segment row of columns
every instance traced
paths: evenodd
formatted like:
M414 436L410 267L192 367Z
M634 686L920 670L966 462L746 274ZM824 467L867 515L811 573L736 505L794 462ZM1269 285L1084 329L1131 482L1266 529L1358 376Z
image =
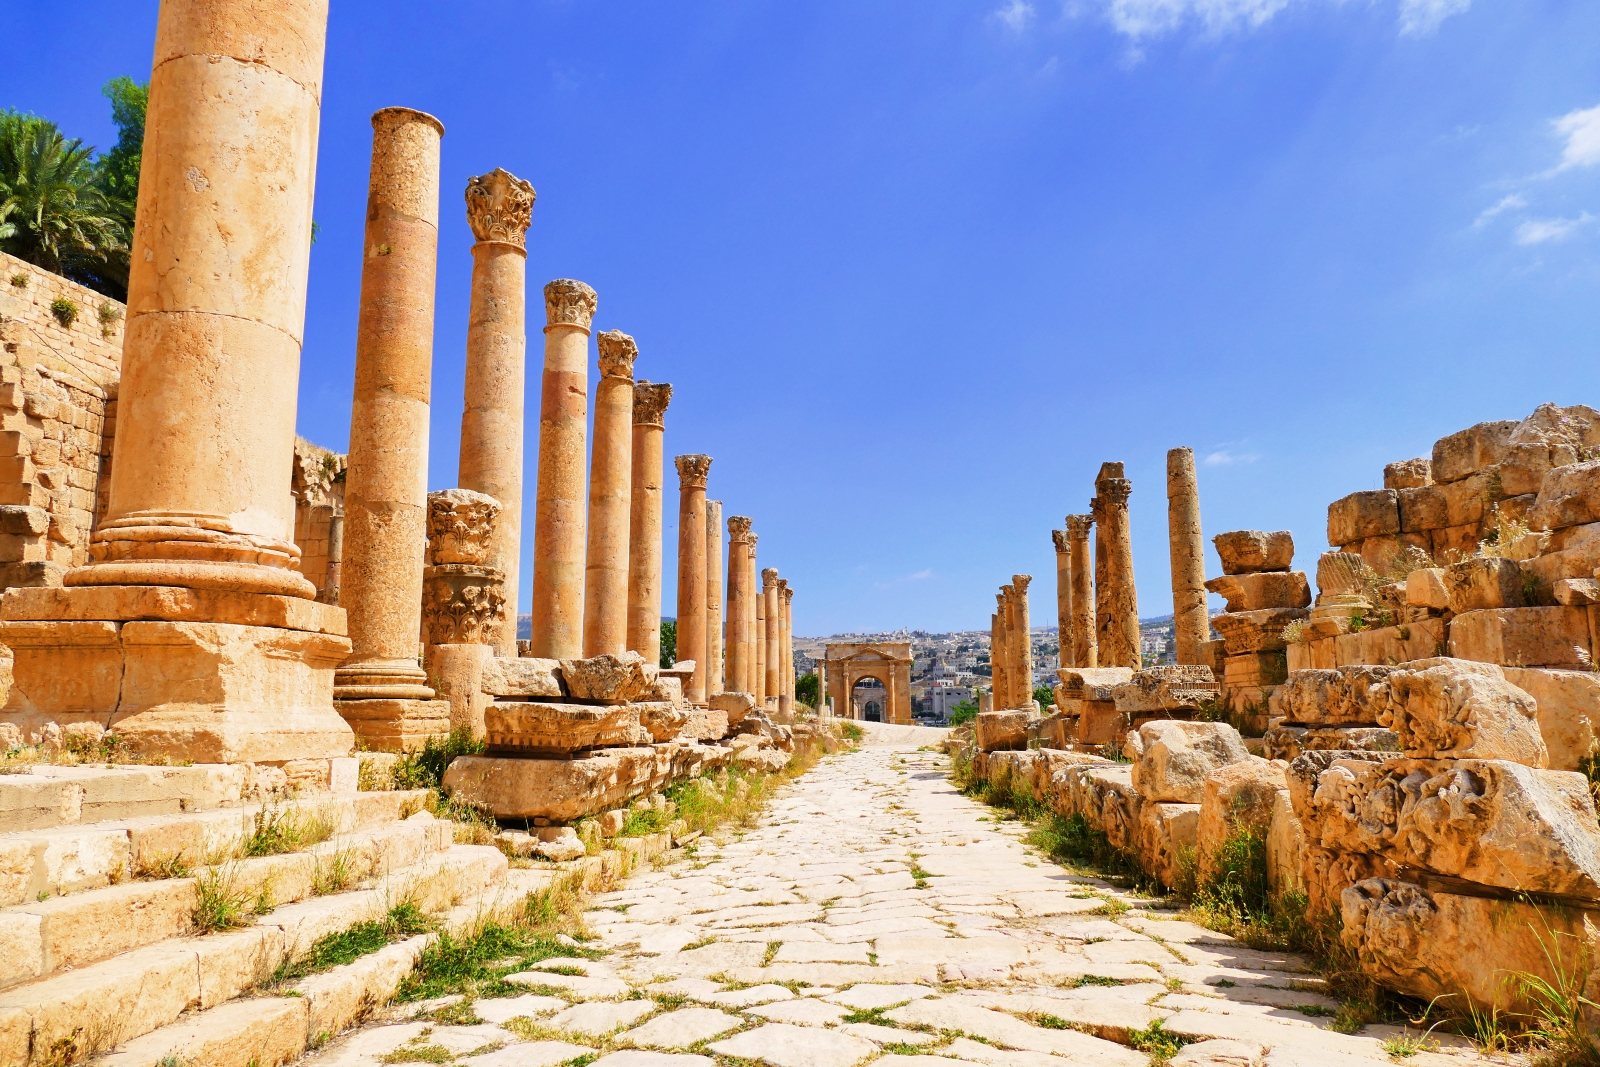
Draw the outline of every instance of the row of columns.
M991 618L991 667L993 706L996 710L1033 709L1033 659L1027 591L1032 579L1030 575L1014 575L1011 583L1002 586L996 596L996 611Z

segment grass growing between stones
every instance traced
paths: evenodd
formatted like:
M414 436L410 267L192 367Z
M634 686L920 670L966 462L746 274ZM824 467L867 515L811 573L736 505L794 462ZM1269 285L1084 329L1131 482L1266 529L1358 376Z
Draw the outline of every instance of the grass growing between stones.
M392 908L383 919L363 922L324 937L315 942L307 952L296 960L282 964L273 975L268 984L274 986L292 983L304 977L347 964L407 938L428 932L435 924L412 903L403 903Z

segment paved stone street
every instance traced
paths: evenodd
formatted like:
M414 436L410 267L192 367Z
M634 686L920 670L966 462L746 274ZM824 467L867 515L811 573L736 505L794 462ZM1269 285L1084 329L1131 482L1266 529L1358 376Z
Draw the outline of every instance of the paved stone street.
M827 760L776 797L756 830L700 842L689 858L637 874L621 889L596 899L588 921L609 952L603 961L551 960L541 965L567 973L529 973L526 982L566 992L476 1002L483 1024L463 1027L407 1022L361 1030L310 1059L323 1067L400 1062L406 1050L435 1045L481 1067L555 1065L595 1052L604 1067L709 1067L714 1063L765 1063L780 1067L950 1067L951 1063L1144 1067L1153 1056L1128 1046L1164 1032L1188 1043L1170 1062L1175 1066L1351 1067L1388 1063L1401 1029L1377 1025L1354 1037L1324 1029L1337 1006L1294 955L1250 950L1094 879L1073 875L1020 844L1021 829L952 789L945 755L918 749L935 731L878 726L860 749ZM1443 1037L1439 1046L1404 1060L1423 1067L1481 1061L1465 1042ZM520 1015L538 1025L520 1027L525 1040L497 1025Z

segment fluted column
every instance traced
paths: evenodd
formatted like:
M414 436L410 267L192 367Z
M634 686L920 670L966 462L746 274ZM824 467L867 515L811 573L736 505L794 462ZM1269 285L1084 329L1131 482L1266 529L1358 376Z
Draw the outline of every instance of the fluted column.
M725 686L730 691L751 693L750 640L748 614L752 608L752 594L749 578L749 553L752 519L744 516L730 516L727 522L729 540L727 566L726 640L726 663Z
M491 496L502 505L488 565L504 573L507 616L517 619L522 502L525 357L526 237L536 193L530 184L499 168L469 181L465 194L468 221L475 237L467 341L466 368L458 479L459 487ZM517 656L514 625L504 628L495 646L498 656Z
M584 585L583 656L621 653L627 648L628 627L629 537L631 520L632 424L634 401L633 364L638 352L634 339L618 330L598 334L600 381L596 389L594 425L589 492L588 545Z
M780 643L780 591L778 571L772 567L762 570L763 588L763 610L765 655L764 670L764 700L781 704L780 671L781 652Z
M695 670L685 689L685 697L692 703L704 703L706 699L708 668L706 657L706 489L712 457L695 454L677 456L675 460L680 482L679 534L677 586L677 660L694 660Z
M671 384L638 381L633 389L631 479L627 612L627 648L643 655L647 663L658 664L661 656L661 628L664 474L664 414L672 394Z
M355 377L345 498L345 566L341 568L341 603L347 609L352 652L335 673L335 699L433 699L417 657L427 530L427 476L432 349L438 233L441 124L435 117L403 107L375 112L355 359Z
M1169 502L1169 537L1174 605L1174 633L1176 657L1179 664L1201 664L1201 645L1209 640L1209 617L1205 584L1205 559L1193 449L1186 447L1171 449L1167 455L1167 490Z
M587 361L588 339L597 301L594 289L579 281L558 278L544 287L547 319L542 376L531 615L531 656L543 658L580 658L583 653L584 576L586 566L584 477L587 423Z
M1093 563L1090 542L1090 533L1093 523L1092 515L1070 515L1066 517L1071 558L1071 603L1073 642L1071 665L1077 667L1097 667L1097 643L1093 575Z
M766 681L765 599L756 554L758 535L752 532L749 539L748 560L749 585L752 595L747 620L751 650L750 663L752 672L750 692L756 697L758 706L763 706L767 696Z
M1033 692L1033 662L1030 619L1027 591L1032 579L1030 575L1013 575L1010 610L1012 626L1011 653L1014 707L1034 709Z
M1138 618L1127 504L1132 485L1123 475L1123 463L1104 463L1096 480L1096 495L1091 504L1097 531L1096 554L1098 656L1101 666L1140 667Z
M706 505L706 614L707 618L706 654L707 664L706 687L708 697L724 692L725 686L724 639L723 628L723 603L722 502L707 500Z
M1056 587L1058 634L1058 667L1068 667L1073 665L1073 642L1071 602L1071 546L1067 530L1052 530L1052 537L1056 554Z
M285 1L266 19L258 4L217 1L205 5L166 3L158 11L140 198L134 225L119 396L117 460L111 471L108 509L91 537L90 563L66 573L65 585L169 586L314 599L317 590L297 569L300 553L292 538L294 511L289 492L312 229L312 207L328 6L326 0Z

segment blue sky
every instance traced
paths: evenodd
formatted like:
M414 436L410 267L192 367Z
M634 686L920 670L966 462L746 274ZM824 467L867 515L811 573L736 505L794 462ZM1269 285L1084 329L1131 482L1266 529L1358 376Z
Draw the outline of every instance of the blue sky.
M796 587L796 631L987 628L994 588L1016 571L1035 574L1034 621L1054 615L1052 529L1086 506L1100 461L1124 460L1129 472L1141 615L1170 612L1164 490L1165 450L1196 448L1206 534L1248 527L1294 530L1300 567L1315 568L1330 499L1380 484L1384 462L1427 454L1435 438L1480 420L1521 417L1542 401L1600 403L1600 3L1537 0L941 0L649 4L568 0L466 5L335 0L331 16L315 214L318 221L298 420L305 436L339 449L347 439L371 111L396 104L432 111L446 124L430 487L455 485L470 254L461 196L467 177L503 165L539 190L529 241L530 297L551 277L579 277L599 290L598 327L636 335L639 376L675 384L666 448L714 455L710 495L756 520L762 564L780 567ZM36 111L102 147L114 139L99 85L114 74L148 76L156 3L85 1L64 7L27 3L9 16L19 48L0 67L0 104ZM528 474L535 469L540 341L530 336Z

